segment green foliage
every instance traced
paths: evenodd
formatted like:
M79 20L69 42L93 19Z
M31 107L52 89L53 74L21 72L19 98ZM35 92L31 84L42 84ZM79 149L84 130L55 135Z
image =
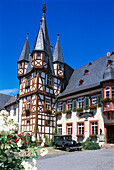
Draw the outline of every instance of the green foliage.
M84 142L82 142L83 149L88 150L94 150L101 149L101 148L98 143L90 141L90 138L86 138L88 139Z
M53 135L57 135L57 128L56 126L53 134Z
M72 111L70 110L66 110L65 113L72 113Z

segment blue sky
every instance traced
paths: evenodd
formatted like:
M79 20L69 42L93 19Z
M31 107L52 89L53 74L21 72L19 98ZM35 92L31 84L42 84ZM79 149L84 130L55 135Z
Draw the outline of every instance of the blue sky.
M41 17L42 19L42 6L45 1L47 9L46 14L46 19L50 42L53 47L55 47L58 32L60 35L60 42L65 62L75 69L90 62L99 58L103 56L108 52L114 51L114 11L113 13L114 5L114 1L108 0L44 0L1 0L0 3L0 93L15 94L18 92L19 82L17 78L17 61L19 57L21 51L26 38L26 33L29 32L29 41L31 53L34 45L36 36L39 28L40 22Z

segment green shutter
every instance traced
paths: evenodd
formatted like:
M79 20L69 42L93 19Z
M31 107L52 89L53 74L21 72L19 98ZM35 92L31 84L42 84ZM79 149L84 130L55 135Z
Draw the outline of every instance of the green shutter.
M98 107L101 107L102 106L100 100L102 96L100 95L102 94L99 94L97 95Z
M73 112L77 111L76 110L76 106L77 104L76 99L73 99L72 108L73 108Z
M66 109L66 102L63 102L62 112L65 113Z
M88 109L89 107L89 96L85 96L84 101L84 109Z

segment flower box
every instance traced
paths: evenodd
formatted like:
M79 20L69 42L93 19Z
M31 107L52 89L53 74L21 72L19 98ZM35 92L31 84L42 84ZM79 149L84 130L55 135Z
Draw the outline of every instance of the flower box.
M97 138L97 134L92 134L88 137L90 137L93 138L91 137Z
M54 88L50 85L47 85L48 88L52 89Z
M77 108L76 111L78 112L79 111L83 111L85 109L83 108Z
M78 134L75 136L80 137L84 137L84 134Z
M97 106L93 105L92 105L88 108L92 110L93 109L97 109Z
M63 112L59 111L58 110L57 115L61 115L62 113Z
M28 113L30 112L30 109L25 109L25 112Z
M101 103L106 103L111 101L109 97L105 98L103 98L99 101L101 101Z
M24 87L26 88L30 88L30 85L29 84Z
M72 113L72 111L70 110L66 110L65 113Z
M45 113L52 114L52 110L48 109L45 111Z

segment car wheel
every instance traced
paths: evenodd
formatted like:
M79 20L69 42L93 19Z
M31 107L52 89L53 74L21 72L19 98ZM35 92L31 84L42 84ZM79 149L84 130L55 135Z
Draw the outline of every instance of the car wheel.
M54 144L53 148L56 149L56 144Z
M70 147L68 146L66 146L66 151L69 152L70 152Z

